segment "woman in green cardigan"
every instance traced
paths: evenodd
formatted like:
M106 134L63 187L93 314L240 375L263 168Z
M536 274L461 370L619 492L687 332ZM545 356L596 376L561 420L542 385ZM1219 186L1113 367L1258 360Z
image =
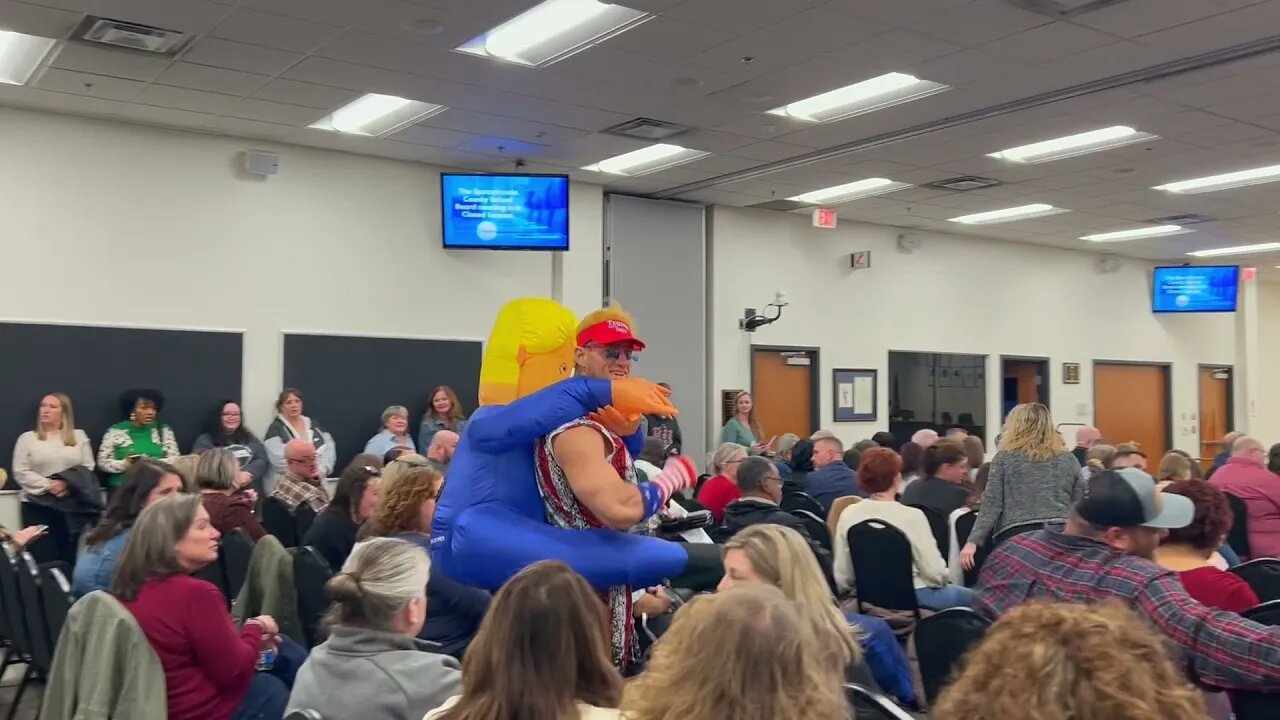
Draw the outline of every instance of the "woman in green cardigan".
M773 438L763 441L763 434L755 413L752 396L748 392L744 391L736 395L734 400L735 414L723 427L720 439L722 443L734 443L749 448L752 454L759 454L767 450L772 443Z
M131 389L122 394L119 401L122 414L126 415L128 419L113 425L106 431L99 449L98 467L109 474L108 483L113 489L122 483L124 472L135 457L148 457L167 462L171 462L181 454L172 428L156 419L164 404L164 397L159 391L150 389Z

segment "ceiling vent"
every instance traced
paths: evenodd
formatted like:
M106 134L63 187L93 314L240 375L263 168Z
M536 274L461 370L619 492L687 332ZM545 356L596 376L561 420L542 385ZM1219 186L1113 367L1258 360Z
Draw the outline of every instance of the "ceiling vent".
M1079 16L1128 1L1129 0L1006 0L1007 4L1042 15L1058 19L1065 19Z
M801 209L811 209L816 206L810 203L797 202L792 200L781 199L768 201L748 206L752 208L780 211L789 211Z
M1159 225L1175 225L1184 226L1214 221L1216 219L1209 216L1197 214L1189 213L1153 219L1149 222Z
M975 176L962 176L929 183L927 185L935 188L960 192L995 186L1002 184L999 180Z
M653 141L662 140L687 131L690 127L668 122L646 118L637 118L606 129L602 132Z
M175 56L187 38L186 34L179 31L88 15L78 26L71 38L81 42L156 55Z

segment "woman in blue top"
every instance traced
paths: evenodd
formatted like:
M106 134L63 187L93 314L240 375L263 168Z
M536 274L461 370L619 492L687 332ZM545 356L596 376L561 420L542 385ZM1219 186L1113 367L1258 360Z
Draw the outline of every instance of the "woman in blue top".
M455 392L448 386L439 386L434 389L429 397L429 406L421 424L418 439L418 449L424 455L434 436L439 430L450 430L461 435L468 421Z
M117 560L130 534L133 524L143 509L164 496L189 491L182 478L170 464L144 457L133 462L123 475L123 485L114 493L100 523L85 535L85 548L76 564L73 575L73 594L77 598L96 590L105 590L110 586L115 570Z

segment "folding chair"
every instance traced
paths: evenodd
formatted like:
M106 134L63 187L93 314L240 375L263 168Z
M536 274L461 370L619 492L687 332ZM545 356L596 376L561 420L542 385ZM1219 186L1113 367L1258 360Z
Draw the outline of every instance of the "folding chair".
M297 530L297 525L293 514L284 502L274 497L268 497L263 502L263 523L266 530L277 538L285 548L297 547L300 539Z
M899 529L882 520L868 519L855 524L846 533L854 574L857 612L865 614L864 605L870 604L883 609L909 611L919 620L920 613L913 583L913 558L910 542Z
M1273 720L1280 717L1280 693L1270 693L1246 691L1231 691L1229 695L1236 720ZM1275 600L1258 605L1244 612L1242 616L1257 622L1269 625L1280 625L1280 603Z
M308 503L301 503L294 511L294 520L297 531L298 543L301 544L311 527L316 517L316 513Z
M861 685L849 683L844 685L845 692L851 708L851 719L861 720L870 716L878 720L913 720L912 716L899 707L895 702L886 696L871 690Z
M827 525L819 516L806 510L792 510L790 514L800 519L810 537L825 549L830 551L832 547L831 535Z
M71 591L71 585L68 579L69 569L59 563L50 563L40 567L40 581L41 601L54 652L70 608L74 601Z
M923 618L919 621L914 634L917 658L927 702L932 706L947 683L963 655L981 640L990 626L990 621L968 608L957 607L944 610Z
M803 492L797 492L784 495L780 504L781 509L788 512L793 512L797 510L806 510L818 517L823 517L825 512L821 504L811 496Z
M331 569L326 561L314 547L305 546L291 550L293 557L294 583L297 591L299 620L302 626L304 638L300 638L309 649L321 643L320 620L329 607L323 588L332 575Z
M908 506L919 510L925 515L944 563L949 555L950 546L948 521L932 509L923 505L915 504Z
M1248 510L1244 501L1237 496L1230 493L1224 493L1233 514L1233 523L1227 534L1227 542L1241 558L1248 558L1252 556L1248 535Z
M19 576L17 567L7 552L0 551L0 602L3 606L5 622L10 634L11 648L6 649L4 667L17 663L23 663L27 666L7 715L7 720L13 720L28 683L35 677L35 667L32 657L32 645L22 601L22 596L19 590Z
M254 546L253 540L243 528L238 528L222 538L219 555L221 565L225 576L227 587L227 598L234 599L238 596L247 576Z
M1261 602L1267 602L1280 599L1280 559L1272 558L1258 558L1241 564L1228 570L1245 581L1257 595Z

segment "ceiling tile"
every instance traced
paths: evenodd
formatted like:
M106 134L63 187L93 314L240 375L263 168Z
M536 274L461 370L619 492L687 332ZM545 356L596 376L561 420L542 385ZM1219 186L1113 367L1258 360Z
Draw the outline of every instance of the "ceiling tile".
M1000 0L976 0L957 8L910 23L909 29L954 43L974 46L1052 22L1051 18L1018 8Z
M52 68L48 68L39 77L35 87L47 90L117 100L132 100L145 87L145 83L121 78L96 75Z
M766 45L770 43L785 46L803 47L811 53L823 53L840 49L891 30L891 26L877 20L853 17L842 9L824 5L800 12L745 36Z
M740 34L757 30L808 8L821 4L825 0L788 0L784 2L775 2L764 0L688 0L662 13L668 17L718 28Z
M0 28L21 33L56 39L60 39L67 36L80 18L79 13L6 0L0 0Z
M187 62L236 70L264 75L275 75L283 72L304 57L300 54L277 49L213 38L204 38L183 55L182 59Z
M209 34L214 37L238 42L296 52L305 53L315 50L342 32L340 27L246 9L236 9Z
M477 138L477 135L418 124L410 126L387 137L394 141L447 148L455 147Z
M233 96L164 85L150 85L139 94L138 102L145 104L213 114L230 115L240 100Z
M1270 36L1280 24L1280 2L1270 1L1235 11L1212 16L1194 23L1189 23L1139 37L1135 39L1142 44L1170 50L1186 57Z
M847 10L850 14L882 20L900 25L940 14L972 2L974 0L912 0L908 3L901 0L833 0L831 6Z
M254 93L255 98L310 108L325 109L335 109L358 97L357 93L351 90L332 87L280 78L270 81Z
M155 83L230 95L248 95L261 86L269 79L265 76L183 62L179 62L174 64L156 79Z
M391 86L399 86L406 80L401 73L373 67L312 56L305 59L284 73L287 78L366 92L391 92Z
M357 22L361 13L369 8L385 2L387 0L362 0L358 3L353 3L346 0L243 0L241 7L282 16L307 20L335 26L348 27Z
M731 153L733 156L756 160L771 162L787 159L810 152L812 148L775 141L765 141L738 148Z
M256 99L247 99L240 102L231 114L242 118L286 125L301 126L309 125L322 117L326 113L315 109Z
M66 43L58 53L53 63L54 67L148 82L159 76L170 64L169 59L146 56L130 52L100 48L74 43Z
M548 145L554 145L587 135L584 131L462 109L452 109L429 118L421 124L433 127L465 132L472 135L486 135L504 137L527 142Z
M681 60L687 59L737 37L732 33L713 27L686 22L666 17L657 17L603 42L604 47L636 53L662 59Z
M1065 22L1054 22L981 45L981 49L994 54L1017 58L1026 62L1041 63L1079 53L1090 49L1117 42L1116 37Z
M1194 21L1204 17L1224 12L1223 8L1215 6L1204 0L1127 0L1120 3L1089 12L1072 18L1072 22L1104 31L1112 35L1131 38Z
M904 30L893 30L839 50L828 53L822 56L834 66L846 68L849 82L876 76L893 71L900 71L915 64L963 50L963 46Z
M139 23L192 34L204 34L215 28L230 11L229 6L203 0L97 0L91 10L96 15L129 22Z
M546 158L551 148L544 145L505 138L491 137L478 137L459 145L457 149L492 155L499 158L504 158L514 163L519 160ZM510 169L520 171L514 165Z

